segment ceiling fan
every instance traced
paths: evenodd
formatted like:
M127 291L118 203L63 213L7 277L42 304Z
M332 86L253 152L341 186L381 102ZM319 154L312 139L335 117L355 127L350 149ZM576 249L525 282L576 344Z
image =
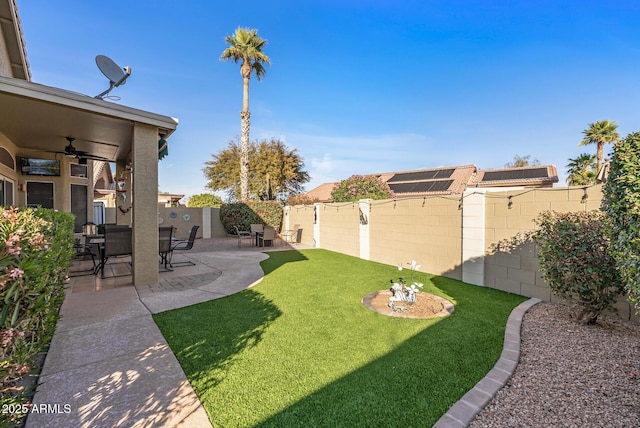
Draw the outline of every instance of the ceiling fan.
M101 156L93 155L88 152L76 149L73 145L73 141L76 139L72 137L66 137L67 142L68 140L68 145L64 147L64 152L58 152L62 153L66 156L71 157L75 157L78 159L87 159L99 161L109 162L110 160Z

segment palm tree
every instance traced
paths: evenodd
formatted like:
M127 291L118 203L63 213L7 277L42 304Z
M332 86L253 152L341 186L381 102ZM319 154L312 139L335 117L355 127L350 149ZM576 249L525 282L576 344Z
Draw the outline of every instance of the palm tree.
M619 135L617 131L617 125L615 121L604 120L588 124L589 128L583 130L584 138L578 145L579 146L595 143L597 144L597 155L596 153L597 160L596 173L601 168L604 155L604 147L605 143L614 143L619 140Z
M240 114L241 119L240 156L240 192L241 200L246 201L249 195L249 187L248 183L249 169L249 158L248 154L249 146L250 115L249 108L249 80L253 72L260 82L266 73L263 63L270 64L270 59L262 50L268 42L258 36L258 30L238 27L233 35L225 37L225 41L231 45L225 49L220 58L222 60L232 60L236 63L241 62L240 73L243 79L243 108Z
M597 171L596 166L596 156L592 154L584 153L573 159L569 159L569 163L566 167L568 168L567 173L568 173L567 182L570 186L582 186L594 184L596 180Z

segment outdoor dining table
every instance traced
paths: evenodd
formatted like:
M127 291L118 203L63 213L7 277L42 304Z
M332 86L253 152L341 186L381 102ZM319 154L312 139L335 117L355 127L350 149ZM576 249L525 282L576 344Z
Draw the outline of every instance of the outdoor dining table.
M99 255L99 261L97 265L94 269L94 274L97 274L100 270L100 269L104 264L105 259L104 254L104 245L105 239L103 234L93 234L89 235L83 235L86 245L92 246L94 245L97 247Z

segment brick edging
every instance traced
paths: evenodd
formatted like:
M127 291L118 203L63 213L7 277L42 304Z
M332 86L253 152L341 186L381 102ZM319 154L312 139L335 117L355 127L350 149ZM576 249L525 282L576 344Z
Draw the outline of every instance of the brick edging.
M520 339L521 325L524 314L532 307L542 300L533 298L518 305L511 313L508 319L505 331L505 339L502 354L494 366L481 381L480 381L447 411L435 424L433 428L458 428L467 427L475 417L490 401L505 384L515 371L520 357Z

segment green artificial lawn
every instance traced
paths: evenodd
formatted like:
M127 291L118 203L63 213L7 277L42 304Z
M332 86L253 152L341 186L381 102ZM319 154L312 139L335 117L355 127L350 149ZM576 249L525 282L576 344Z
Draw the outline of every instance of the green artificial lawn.
M512 309L526 299L521 296L471 285L453 279L416 272L414 279L425 284L423 291L447 298L455 304L455 313L445 318L424 320L389 317L367 309L361 302L362 297L371 292L388 288L390 279L397 279L399 273L396 267L363 260L337 253L317 250L271 252L262 265L266 277L257 286L228 297L154 315L155 319L216 427L276 426L281 427L346 426L430 426L493 367L501 352L506 321Z

